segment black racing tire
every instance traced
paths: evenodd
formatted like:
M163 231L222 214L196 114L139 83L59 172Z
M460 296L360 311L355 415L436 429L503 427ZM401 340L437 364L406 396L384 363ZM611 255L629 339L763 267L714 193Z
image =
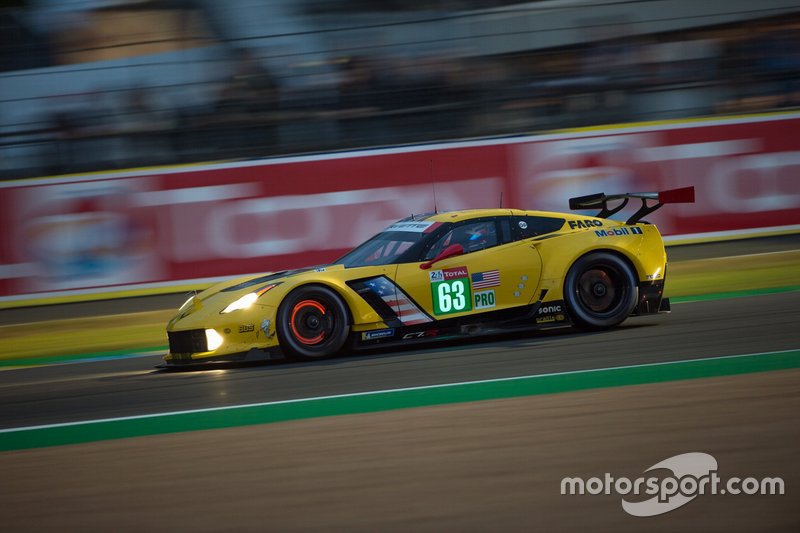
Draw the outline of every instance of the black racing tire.
M636 275L629 263L619 256L609 252L593 252L579 258L570 268L565 279L564 294L567 309L575 325L581 329L596 330L611 328L621 323L633 312L638 300L638 285Z
M316 285L300 286L285 297L278 310L276 329L280 345L288 358L298 360L314 360L327 358L336 355L344 345L350 332L349 315L346 305L335 291L323 286Z

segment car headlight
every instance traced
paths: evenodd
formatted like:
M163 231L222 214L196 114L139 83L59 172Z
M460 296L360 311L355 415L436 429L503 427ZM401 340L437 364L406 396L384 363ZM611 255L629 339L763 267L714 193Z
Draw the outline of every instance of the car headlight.
M213 329L206 329L205 332L207 343L207 351L213 351L217 349L223 344L223 340L222 336Z
M230 304L225 309L221 310L221 314L226 314L236 310L246 309L253 305L257 300L261 296L281 283L280 281L276 283L272 283L264 286L254 292L247 294Z
M249 293L241 297L229 305L221 311L222 314L226 314L232 312L236 310L241 310L246 309L253 305L258 298L258 294L254 292L253 293Z

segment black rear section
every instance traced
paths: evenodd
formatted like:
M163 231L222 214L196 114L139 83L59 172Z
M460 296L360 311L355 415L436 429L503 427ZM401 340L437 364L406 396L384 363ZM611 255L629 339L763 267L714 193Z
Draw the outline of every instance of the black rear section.
M168 332L169 347L170 353L174 354L181 353L198 353L208 351L206 335L204 330L190 330L186 331Z
M670 304L668 298L663 298L665 281L664 279L652 282L643 282L639 284L639 297L637 305L631 316L637 316L662 312L670 312Z

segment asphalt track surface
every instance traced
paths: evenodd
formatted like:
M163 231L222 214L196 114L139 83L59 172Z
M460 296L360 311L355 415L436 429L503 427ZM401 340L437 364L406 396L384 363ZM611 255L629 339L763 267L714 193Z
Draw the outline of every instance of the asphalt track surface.
M165 372L153 370L161 361L160 355L115 360L15 369L0 372L0 429L217 407L369 391L660 362L795 349L800 348L800 331L797 327L798 292L676 304L671 314L630 319L617 329L596 333L583 333L571 329L506 337L483 337L445 344L421 346L414 349L355 354L316 363L275 363L186 372ZM109 302L95 302L3 311L0 323L117 312L175 307L183 301L183 294ZM800 245L800 235L677 247L669 249L670 261L797 249Z
M358 392L659 362L796 349L800 346L796 312L799 293L786 293L678 304L670 315L632 318L615 330L588 334L569 329L554 333L483 339L421 349L364 354L311 363L273 363L208 371L160 372L152 368L161 361L159 356L0 371L0 428L8 428L226 406Z

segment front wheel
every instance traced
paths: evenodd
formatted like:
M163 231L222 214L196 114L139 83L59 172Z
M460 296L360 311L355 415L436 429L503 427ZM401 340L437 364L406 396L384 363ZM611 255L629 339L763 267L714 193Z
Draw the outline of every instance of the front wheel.
M564 294L567 307L576 326L585 329L603 329L615 326L624 321L633 311L637 303L638 293L637 278L628 263L619 256L604 252L595 252L582 257L572 265L565 279Z
M333 356L341 349L347 338L350 328L347 309L340 297L333 290L320 286L305 286L292 291L284 300L279 308L276 327L281 347L289 358L300 360L320 359Z

